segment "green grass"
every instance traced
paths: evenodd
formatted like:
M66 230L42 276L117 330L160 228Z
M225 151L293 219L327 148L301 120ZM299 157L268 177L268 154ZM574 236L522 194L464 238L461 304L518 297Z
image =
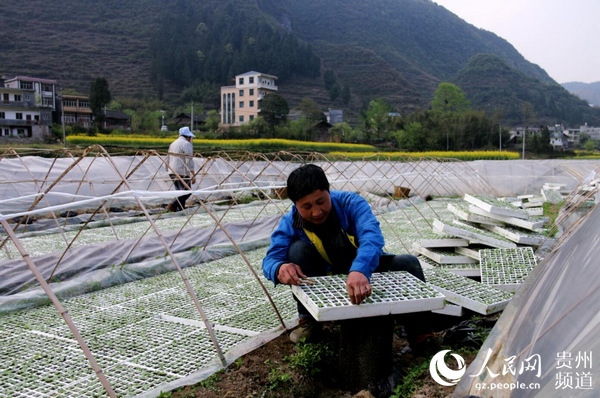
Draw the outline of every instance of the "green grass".
M333 350L325 343L319 343L313 344L301 342L297 345L297 350L295 354L285 357L284 360L289 363L290 367L303 372L309 375L313 376L321 371L320 367L327 357L332 356Z
M544 233L549 237L553 237L557 233L558 229L556 225L555 226L555 221L558 216L561 209L564 205L564 201L557 204L553 204L548 202L544 202L542 206L543 206L543 214L550 219L547 224L549 228L546 228Z
M420 380L425 374L429 368L429 360L425 360L425 361L413 366L408 369L408 373L402 378L402 383L397 385L392 396L389 398L408 398L412 397L416 390L424 384Z

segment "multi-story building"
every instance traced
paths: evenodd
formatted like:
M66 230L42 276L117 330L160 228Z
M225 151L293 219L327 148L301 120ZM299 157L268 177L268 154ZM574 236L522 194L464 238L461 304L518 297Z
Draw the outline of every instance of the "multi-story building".
M0 80L0 136L40 138L49 133L49 127L52 123L52 112L55 108L55 94L56 80L51 80L19 76L11 78L3 76Z
M278 89L275 82L278 77L258 72L252 71L235 76L235 86L221 86L221 126L225 127L232 126L239 126L253 120L258 116L260 111L259 102L266 94L277 92Z
M87 128L91 126L92 118L92 112L90 105L89 96L77 95L63 94L59 102L59 108L61 108L61 112L60 117L66 125L78 125Z
M566 139L569 148L572 148L578 145L580 141L580 129L572 128L565 128L563 127L563 135ZM562 125L556 125L561 127L562 127Z
M589 135L590 139L595 140L600 140L600 128L598 127L594 127L588 126L586 122L584 126L580 126L580 132Z

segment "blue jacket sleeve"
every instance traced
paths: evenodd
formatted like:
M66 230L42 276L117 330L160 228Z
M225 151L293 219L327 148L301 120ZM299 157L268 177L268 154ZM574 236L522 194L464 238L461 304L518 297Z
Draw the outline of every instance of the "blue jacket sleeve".
M293 210L283 216L280 221L276 230L272 233L270 245L264 258L262 263L263 273L266 278L277 284L279 283L276 274L280 265L287 262L287 256L288 250L292 243L300 238L299 231L296 231L293 227Z

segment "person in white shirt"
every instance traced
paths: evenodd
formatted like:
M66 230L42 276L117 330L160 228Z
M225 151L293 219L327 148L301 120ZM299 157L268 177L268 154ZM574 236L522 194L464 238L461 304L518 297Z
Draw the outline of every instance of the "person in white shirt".
M179 137L170 144L166 161L166 169L174 183L175 189L180 190L190 190L192 185L196 182L194 175L193 149L192 140L195 136L187 126L179 129ZM167 207L168 211L176 212L185 209L186 200L192 195L188 193L175 198Z

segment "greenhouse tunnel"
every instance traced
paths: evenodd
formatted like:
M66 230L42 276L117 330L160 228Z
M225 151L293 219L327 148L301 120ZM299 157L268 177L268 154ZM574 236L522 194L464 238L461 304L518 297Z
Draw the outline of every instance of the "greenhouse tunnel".
M287 153L195 156L197 183L192 188L187 210L169 213L164 206L182 191L175 191L164 166L164 156L151 151L134 156L111 155L103 147L91 147L79 155L67 156L60 150L54 156L5 152L0 159L0 314L0 397L38 396L151 396L202 380L295 326L298 320L289 289L274 286L262 276L261 263L272 231L292 203L284 196L287 174L303 163L315 163L324 168L333 189L356 191L368 200L380 222L386 241L386 250L397 254L413 252L414 242L439 236L433 227L434 220L451 225L455 217L448 205L461 203L465 194L497 198L539 194L548 183L561 188L567 205L558 220L557 239L539 247L539 265L527 280L529 287L519 290L497 325L505 325L504 317L524 314L519 309L542 311L528 302L543 279L543 271L572 249L573 239L595 220L595 181L600 162L588 160L518 161L483 161L463 162L447 159L392 161L376 156L357 161L327 159L324 155ZM584 241L589 251L581 261L591 261L594 247L590 238ZM399 187L405 189L409 197L396 195ZM563 348L573 351L578 345Z

